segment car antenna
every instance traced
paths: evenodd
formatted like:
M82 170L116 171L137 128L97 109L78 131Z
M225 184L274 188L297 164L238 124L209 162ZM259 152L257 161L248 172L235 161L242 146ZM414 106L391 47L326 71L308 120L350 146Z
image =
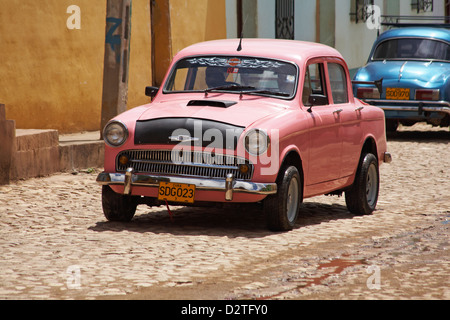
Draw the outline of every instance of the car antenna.
M242 42L243 36L243 32L242 30L240 39L239 44L237 50L239 53L242 49Z
M239 53L242 49L242 45L243 35L244 29L248 18L248 14L247 16L242 27L240 38L239 44L237 50Z

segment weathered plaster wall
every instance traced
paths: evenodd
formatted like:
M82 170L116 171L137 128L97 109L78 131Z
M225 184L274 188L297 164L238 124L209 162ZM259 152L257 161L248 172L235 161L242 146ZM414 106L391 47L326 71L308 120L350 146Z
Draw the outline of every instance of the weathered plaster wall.
M170 0L171 14L172 44L172 53L174 55L182 49L192 44L203 41L226 38L226 31L225 0L198 0L194 1L180 0Z
M106 11L106 0L47 0L43 1L27 0L9 0L2 2L0 13L0 37L2 41L0 48L0 103L6 104L6 112L8 119L14 119L18 129L55 129L62 133L100 130ZM170 5L170 14L172 50L171 57L185 46L201 41L226 37L225 0L166 0ZM145 86L152 84L152 54L150 8L150 0L132 0L131 47L129 74L128 109L151 101L144 94ZM80 29L71 29L66 25L74 22L72 11L66 12L72 4L80 8Z
M17 128L57 129L61 132L72 132L88 130L98 130L100 125L106 9L106 0L48 0L44 1L24 0L9 0L2 2L0 13L0 35L2 42L0 49L0 102L5 104L8 118L16 120ZM130 105L146 103L143 93L145 85L151 81L150 56L151 49L148 7L150 2L146 0L134 0L132 18L132 55L130 59L129 98ZM69 29L66 22L74 14L66 9L72 5L77 5L80 9L80 29Z

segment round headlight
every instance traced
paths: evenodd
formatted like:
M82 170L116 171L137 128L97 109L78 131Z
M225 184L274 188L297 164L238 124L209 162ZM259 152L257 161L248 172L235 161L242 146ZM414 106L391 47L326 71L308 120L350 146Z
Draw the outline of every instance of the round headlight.
M252 155L260 155L267 151L268 148L270 143L270 140L268 136L264 131L257 129L253 129L246 134L245 139L245 148L248 153Z
M113 147L118 147L125 143L128 137L128 131L126 127L123 123L116 121L112 121L105 126L103 134L104 139L107 144Z

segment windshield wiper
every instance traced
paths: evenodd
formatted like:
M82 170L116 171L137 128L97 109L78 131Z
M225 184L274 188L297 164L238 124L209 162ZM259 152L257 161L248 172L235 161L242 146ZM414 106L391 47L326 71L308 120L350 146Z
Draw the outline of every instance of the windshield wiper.
M288 97L291 95L288 93L279 91L275 91L266 89L255 89L257 90L252 90L243 92L243 93L248 94L266 94L278 96Z
M225 90L234 91L238 91L241 97L242 97L243 94L265 94L277 96L289 97L290 95L289 93L264 89L257 89L256 87L250 86L246 86L234 84L230 84L228 85L220 86L209 88L204 90L205 96L206 97L207 96L209 92L218 91L227 91Z
M251 86L244 86L236 84L229 84L227 85L220 86L209 88L208 88L204 90L205 96L207 96L209 92L218 91L224 91L228 90L233 91L239 91L252 90L256 89L255 87Z

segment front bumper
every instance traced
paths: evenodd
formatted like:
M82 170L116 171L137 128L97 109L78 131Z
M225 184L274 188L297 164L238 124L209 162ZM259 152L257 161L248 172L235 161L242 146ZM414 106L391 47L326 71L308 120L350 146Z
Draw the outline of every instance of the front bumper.
M385 152L383 155L383 162L386 163L391 163L392 161L392 156L389 152Z
M97 183L101 185L124 185L124 195L130 195L133 187L158 187L160 182L168 182L184 184L192 184L196 186L196 190L211 191L221 191L225 192L225 201L233 201L233 193L246 193L260 195L267 195L276 194L277 190L277 183L258 183L235 180L233 175L229 174L225 180L199 178L183 177L173 177L136 174L130 167L125 174L117 173L110 173L104 172L99 174L97 178Z

